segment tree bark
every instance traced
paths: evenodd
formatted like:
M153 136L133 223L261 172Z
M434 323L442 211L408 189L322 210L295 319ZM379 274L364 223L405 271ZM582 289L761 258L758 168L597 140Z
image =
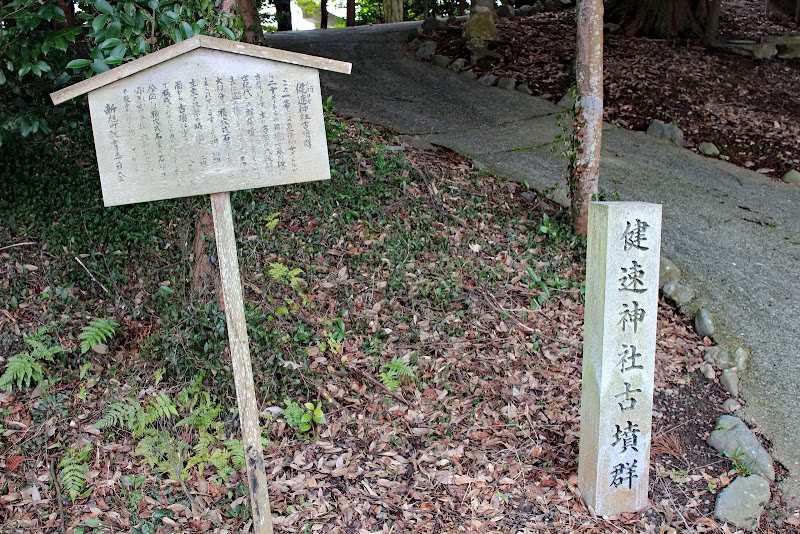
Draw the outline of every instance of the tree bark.
M458 12L459 16L463 16L465 14L466 8L466 0L459 0Z
M383 0L384 22L388 23L403 22L403 0Z
M321 0L320 4L321 12L321 20L320 25L321 29L328 29L328 17L327 0Z
M277 25L278 25L278 31L292 31L292 21L290 0L275 0Z
M717 36L721 11L722 0L710 0L710 7L708 17L705 28L704 39L704 44L709 45L715 41Z
M75 7L74 2L70 1L58 1L57 5L64 11L66 23L63 27L67 27L71 28L76 26Z
M578 97L576 122L573 134L573 146L578 148L574 165L569 180L571 199L573 230L576 234L585 236L587 232L588 208L590 201L597 195L598 190L602 136L603 100L603 0L581 0L578 6L576 68L576 77Z
M355 0L346 0L346 26L349 27L355 26Z
M658 38L672 38L680 36L695 37L702 37L709 15L709 0L641 0L634 2L627 0L607 0L605 8L606 20L620 24L627 35L637 35Z
M260 0L223 0L219 9L224 13L238 13L241 18L245 31L243 37L244 42L258 44L265 44L265 39L260 19L259 8Z

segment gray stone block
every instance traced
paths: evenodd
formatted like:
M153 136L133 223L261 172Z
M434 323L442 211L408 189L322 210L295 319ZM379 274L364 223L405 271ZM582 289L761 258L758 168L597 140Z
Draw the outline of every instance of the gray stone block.
M515 11L512 5L507 4L503 4L497 9L497 13L498 17L503 18L513 18L515 15Z
M737 417L726 415L721 415L717 423L716 428L711 434L707 441L710 446L724 455L750 468L753 474L759 474L772 481L776 478L772 459L749 428Z
M507 77L502 77L498 80L497 87L506 90L514 90L516 87L516 82L513 78Z
M453 71L460 72L464 67L467 61L463 58L457 58L450 64L448 68Z
M705 361L713 364L718 368L723 370L727 369L736 368L740 371L746 369L747 362L751 353L746 348L735 345L730 346L726 345L718 345L707 348L705 356Z
M682 274L679 268L669 259L662 255L660 262L659 284L659 288L662 288L667 282L676 282L680 281Z
M696 297L696 292L692 289L678 282L671 281L662 286L662 295L680 308L684 308Z
M698 147L699 151L705 155L710 156L718 156L720 153L719 149L712 143L708 142L701 142Z
M450 56L438 55L432 55L430 59L432 63L440 67L446 68L450 64L451 60Z
M520 83L516 88L516 90L525 94L531 95L534 93L526 83Z
M706 337L713 338L714 332L714 325L712 317L709 311L704 308L700 308L697 312L694 319L695 329L697 333L701 338Z
M714 514L716 518L734 525L738 528L753 530L757 529L759 519L765 507L771 496L769 485L762 477L755 475L745 477L739 477L723 490L717 498Z
M478 83L488 87L493 85L497 82L498 78L497 76L491 75L486 75L478 79Z
M790 170L782 176L782 180L785 182L799 186L800 186L800 173L796 170Z
M421 60L429 60L436 50L437 46L437 43L433 41L424 41L419 46L416 51L416 57Z
M735 368L731 368L723 370L720 376L720 382L723 387L734 397L739 397L738 383L739 385L738 373Z

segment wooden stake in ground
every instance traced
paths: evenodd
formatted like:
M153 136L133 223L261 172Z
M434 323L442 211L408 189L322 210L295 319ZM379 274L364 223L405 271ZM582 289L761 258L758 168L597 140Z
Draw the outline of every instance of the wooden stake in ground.
M589 207L586 294L581 405L581 419L578 485L587 504L597 515L610 516L639 510L647 506L654 378L654 365L661 231L661 205L636 202L592 202Z
M204 36L197 36L51 94L55 105L87 92L105 206L110 206L206 194L210 194L230 347L255 534L269 534L273 532L255 386L249 350L229 191L330 179L318 68L349 74L351 64Z
M246 460L248 486L250 491L254 529L256 533L272 534L273 530L262 449L258 407L256 398L245 318L241 284L229 192L223 192L210 195L223 294L230 349L242 434L242 439Z

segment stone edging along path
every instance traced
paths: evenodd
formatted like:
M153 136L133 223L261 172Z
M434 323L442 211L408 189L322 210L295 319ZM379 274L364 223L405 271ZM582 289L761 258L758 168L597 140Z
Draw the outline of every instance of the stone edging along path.
M520 83L512 77L500 77L488 74L479 78L465 59L460 57L454 60L448 56L436 54L437 43L433 41L423 41L416 39L411 41L410 46L417 59L422 60L455 72L469 80L474 80L487 87L493 86L506 90L515 90L531 96L533 92L526 83ZM663 139L680 147L684 147L684 134L678 126L656 119L649 125L646 134ZM574 7L566 0L562 2L545 2L544 7L538 0L534 5L513 10L506 4L502 7L509 8L506 12L499 15L502 19L517 16L524 16L545 11L565 10ZM447 19L428 19L422 23L418 30L421 35L428 34L438 30L460 31L467 17L451 17ZM698 146L699 153L712 158L720 157L720 151L713 143L701 142ZM800 187L800 169L791 169L780 178L785 182ZM571 96L567 94L562 97L558 104L561 108L569 108L573 103ZM619 33L619 25L608 23L604 25L605 33ZM785 36L784 38L800 42L800 33L796 36ZM796 49L800 50L799 43Z
M739 417L722 414L706 443L723 455L734 460L737 464L749 467L750 476L740 476L718 494L715 509L715 516L740 528L752 529L757 528L759 518L771 496L769 483L775 481L774 462L755 435ZM724 412L735 413L743 408L739 394L739 372L745 370L751 353L740 341L734 340L707 348L701 372L710 381L718 380L730 396L722 405ZM714 340L715 328L711 312L695 303L696 291L683 281L681 271L675 263L662 255L659 284L662 295L684 314L693 317L695 329L700 337ZM513 78L488 75L479 78L464 58L453 58L436 54L436 42L415 38L409 44L417 59L456 72L465 79L473 80L482 85L532 95L532 91L526 83L519 83ZM683 147L683 134L677 126L654 120L646 133ZM420 34L437 29L454 29L461 20L452 17L448 20L428 19L418 30ZM800 186L800 173L789 171L783 180ZM568 94L557 104L563 108L573 105ZM710 147L701 147L701 152L709 157L715 155ZM426 142L418 138L409 138L409 145L415 141Z

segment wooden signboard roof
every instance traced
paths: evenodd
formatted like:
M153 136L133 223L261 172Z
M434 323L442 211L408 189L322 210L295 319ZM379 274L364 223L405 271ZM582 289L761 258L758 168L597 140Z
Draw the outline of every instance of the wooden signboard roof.
M346 74L351 73L351 64L344 62L240 42L200 35L196 35L179 43L167 47L58 91L51 94L52 102L57 105L76 97L90 92L196 49L202 48L292 64L300 66Z

